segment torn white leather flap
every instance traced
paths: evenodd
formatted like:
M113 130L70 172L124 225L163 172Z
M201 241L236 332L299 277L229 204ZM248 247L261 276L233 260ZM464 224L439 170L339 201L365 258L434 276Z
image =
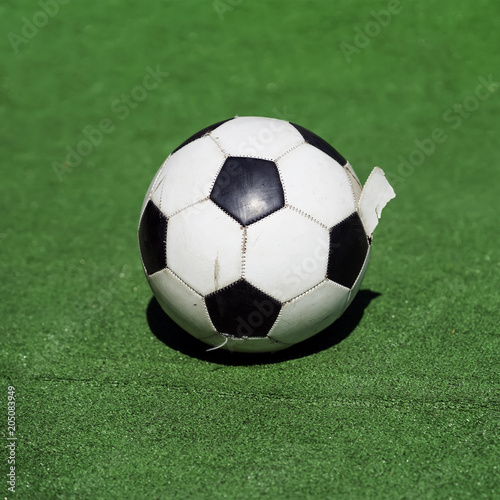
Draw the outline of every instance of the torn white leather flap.
M375 228L378 224L382 210L390 200L396 196L395 192L385 176L384 171L380 168L375 166L364 185L359 201L359 211L366 233L371 237Z

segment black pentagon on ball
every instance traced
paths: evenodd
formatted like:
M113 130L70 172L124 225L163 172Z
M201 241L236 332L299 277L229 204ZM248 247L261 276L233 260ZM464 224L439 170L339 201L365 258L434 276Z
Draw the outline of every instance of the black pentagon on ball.
M314 133L303 127L293 123L290 124L297 129L301 134L306 142L311 145L319 149L326 154L332 158L341 165L344 166L348 163L339 152L334 148L326 141Z
M285 202L284 193L279 174L276 164L272 161L261 159L245 157L229 157L225 161L216 179L209 198L242 225L249 225L263 218L284 206Z
M205 301L211 320L218 332L230 337L242 338L251 337L265 337L275 322L281 308L281 303L253 286L244 279L240 279L232 284L205 297Z
M368 251L369 245L367 236L361 220L357 212L355 212L341 222L330 229L330 241L327 272L327 278L348 288L352 288L363 266Z
M149 200L142 215L139 226L139 242L142 259L148 276L166 267L166 240L167 226L168 222L166 217L151 200Z
M194 134L177 147L172 153L173 154L174 153L195 140L200 138L214 130L224 123L228 121L234 119L232 118L230 119L224 120L213 124L205 128Z

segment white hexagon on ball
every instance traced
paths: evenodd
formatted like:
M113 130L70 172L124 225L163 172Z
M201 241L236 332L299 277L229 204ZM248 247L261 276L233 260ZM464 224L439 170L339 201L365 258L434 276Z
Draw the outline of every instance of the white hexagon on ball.
M222 288L237 280L241 274L241 269L243 238L243 232L240 226L209 200L205 200L182 211L170 218L168 222L166 244L167 267L190 287L203 296Z
M253 285L280 301L285 302L305 292L319 283L326 277L329 243L328 231L308 217L289 208L284 208L262 220L251 225L247 229L245 261L245 277Z
M223 164L225 156L215 142L210 137L205 136L190 143L172 154L163 165L163 173L157 188L151 198L168 217L187 207L208 197L213 179Z
M348 175L343 167L330 157L310 144L304 144L284 155L277 162L285 189L287 203L307 213L325 226L330 227L341 221L356 210L354 195Z

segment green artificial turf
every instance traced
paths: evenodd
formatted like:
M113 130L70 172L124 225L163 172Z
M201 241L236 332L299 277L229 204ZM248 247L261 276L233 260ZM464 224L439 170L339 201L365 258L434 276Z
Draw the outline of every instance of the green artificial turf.
M1 400L1 497L22 499L281 498L479 499L499 497L498 357L499 251L498 224L500 73L499 4L483 0L427 2L193 0L150 2L121 1L49 3L56 14L43 18L42 3L5 1L0 7L2 65L0 75L1 178L0 182ZM363 182L375 164L383 167L394 184L398 197L387 206L375 235L372 260L360 294L344 317L323 335L280 354L253 357L218 351L209 352L165 321L142 273L136 235L139 210L149 182L169 152L198 129L235 115L261 115L293 120L330 141L352 164ZM8 492L7 386L16 387L16 493ZM68 148L82 147L86 129L96 143L79 163L65 164ZM144 94L138 88L152 70L159 84ZM41 28L29 28L34 17ZM125 99L134 92L140 102Z

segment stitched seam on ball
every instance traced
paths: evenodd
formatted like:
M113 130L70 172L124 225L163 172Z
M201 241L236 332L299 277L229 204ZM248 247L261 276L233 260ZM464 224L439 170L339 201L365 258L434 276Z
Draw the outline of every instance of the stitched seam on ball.
M213 179L210 186L209 195L209 199L212 192L216 182L226 161L229 156L224 152L223 152L225 156Z
M213 131L212 131L207 134L207 135L217 146L226 158L229 155L224 149L217 139L211 135Z
M276 342L280 342L284 344L284 342L279 341L273 338L269 337L272 333L279 321L282 315L283 311L283 307L284 303L282 303L282 306L271 328L267 334L268 338L270 338Z
M284 152L275 159L276 162L281 159L286 155L293 151L299 147L307 143L304 139L303 141L296 145L290 148Z
M361 224L366 235L369 247L371 247L373 238L373 233L370 237L367 232L364 224L362 215L358 207L356 210L356 212L358 215L361 222Z
M245 280L246 266L246 252L248 239L247 236L247 227L242 227L243 231L242 245L242 249L241 270L241 278Z
M298 208L292 205L286 204L284 208L289 208L300 215L316 223L327 230L329 230L328 226L322 223L317 219L306 212L301 210Z
M259 224L264 221L268 218L286 209L287 207L287 205L284 206L259 219L256 221L252 222L247 226L254 226Z
M240 227L245 227L237 220L222 207L215 202L209 198L208 198L218 209L222 211L222 213L228 217L232 221L237 223Z
M159 201L158 205L158 209L164 213L162 209L162 204L164 193L163 184L165 177L165 175L164 175L161 180L156 187L155 191L151 193L151 197L156 191L156 190L160 190Z
M196 205L200 204L205 201L209 200L209 197L206 197L196 201L189 205L181 209L180 209L168 216L165 216L169 219L174 216L175 216L188 209L191 208Z
M293 298L283 302L282 307L272 327L268 333L268 336L271 335L278 323L282 316L285 305L293 302L300 299L309 294L327 282L331 282L335 286L347 292L347 297L345 301L346 305L351 295L351 289L350 289L325 277L322 281L317 284L309 289ZM345 312L345 304L343 310ZM295 345L293 344L287 344L288 345ZM287 343L283 342L281 343L285 344Z
M236 283L240 281L244 280L254 288L261 292L263 294L269 297L278 302L280 306L284 303L279 299L278 299L262 289L246 278L241 278L223 287L218 289L217 291L211 292L204 297L212 295L217 292L218 293L232 286Z
M348 161L344 167L343 167L348 179L350 186L351 186L351 190L353 197L355 208L357 210L359 206L359 200L356 200L356 196L353 183L353 176L350 172L347 166L348 164L349 166L349 162ZM359 181L354 177L354 181L358 184L362 191L362 187Z
M276 328L282 316L283 312L283 308L284 302L280 311L274 323L271 328L267 334L267 338L279 344L290 346L291 346L295 344L288 343L281 340L279 340L270 336Z
M351 176L346 172L346 173L351 190L352 197L353 197L354 204L356 211L358 208L358 203L356 200L356 198L353 183L351 179Z
M189 290L193 292L197 295L202 299L204 299L204 297L201 293L197 291L193 288L186 282L175 273L172 269L168 267L168 263L167 266L165 269L169 271L177 280L186 286Z
M280 183L283 191L284 201L285 207L287 204L287 194L283 177L282 172L279 165L277 161L273 161L276 166L280 180Z
M247 154L230 154L224 151L223 151L225 158L226 159L230 157L233 158L245 158L258 159L268 161L275 163L277 162L274 158L255 155Z
M160 167L158 174L155 180L150 192L150 197L154 193L158 186L160 182L160 178L164 179L165 174L164 173L162 177L162 170L164 170L167 162L170 157L170 154Z
M218 289L213 291L213 292L208 293L203 297L205 298L209 296L216 294L214 293L219 293L227 289L232 286L236 283L243 280L243 278L241 278L228 284Z
M208 337L204 337L202 341L203 342L204 342L211 339L218 338L220 341L221 336L223 336L215 326L212 322L212 319L208 313L208 310L206 305L205 304L205 300L203 300L204 308L205 312L208 317L208 319L210 322L210 324L215 331L213 334Z
M344 169L349 172L349 178L351 178L352 177L356 183L360 188L362 191L362 185L358 178L354 175L348 167L349 165L353 171L352 166L348 161L344 166Z
M375 173L376 169L374 168L370 173L365 183L365 185L366 185L372 176L376 174Z
M324 279L309 289L290 299L284 302L283 301L283 305L294 302L295 301L301 298L310 293L328 280L325 277ZM281 315L281 310L280 313Z
M245 158L258 159L268 161L275 163L274 159L270 157L259 156L247 154L229 154L228 157L235 158Z

